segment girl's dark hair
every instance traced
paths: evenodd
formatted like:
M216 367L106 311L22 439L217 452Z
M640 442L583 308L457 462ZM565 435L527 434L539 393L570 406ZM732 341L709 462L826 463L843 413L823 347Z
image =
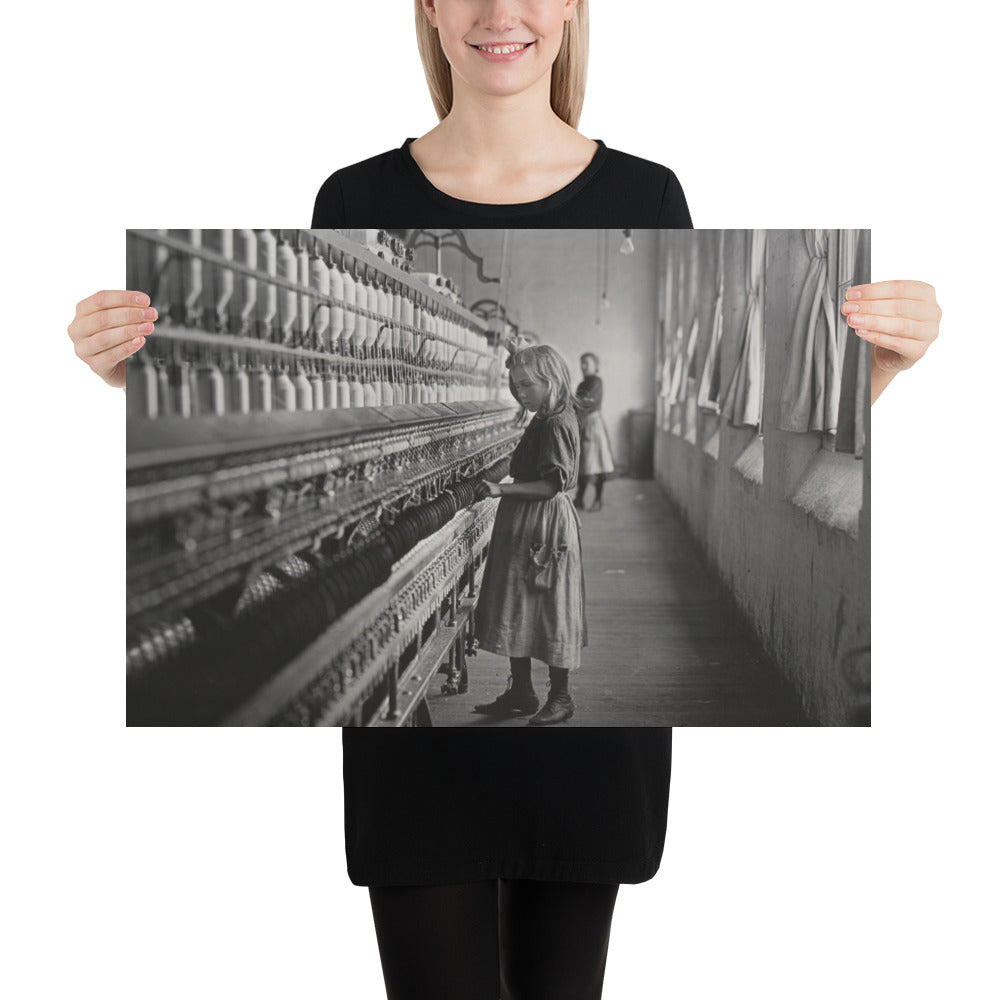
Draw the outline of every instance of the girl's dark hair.
M589 358L593 359L595 367L599 368L599 364L600 364L598 356L592 352L585 352L580 356L580 360L582 363L585 359Z

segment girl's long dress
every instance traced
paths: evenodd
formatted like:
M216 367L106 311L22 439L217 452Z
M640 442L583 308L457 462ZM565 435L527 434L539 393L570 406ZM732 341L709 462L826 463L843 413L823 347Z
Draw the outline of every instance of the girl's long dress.
M576 394L583 408L580 420L581 455L579 472L581 476L591 476L599 474L609 475L615 473L615 463L608 431L601 410L603 395L603 383L599 376L585 376L577 388Z
M558 483L559 493L545 501L503 496L498 505L476 611L476 635L480 648L508 657L531 657L551 666L573 670L580 666L581 650L587 643L579 517L568 492L576 486L579 455L579 429L574 409L570 406L548 417L534 416L511 457L510 472L516 483L550 479ZM539 586L535 581L542 563L554 560L551 586Z

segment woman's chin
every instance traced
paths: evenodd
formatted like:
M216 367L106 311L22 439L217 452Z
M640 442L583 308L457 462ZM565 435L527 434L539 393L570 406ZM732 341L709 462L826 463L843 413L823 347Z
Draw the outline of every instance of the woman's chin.
M463 72L463 81L471 90L495 99L513 98L523 95L537 86L547 73L538 73L537 70L526 72L524 68L514 64L492 64L488 64L471 67L471 72L466 76Z

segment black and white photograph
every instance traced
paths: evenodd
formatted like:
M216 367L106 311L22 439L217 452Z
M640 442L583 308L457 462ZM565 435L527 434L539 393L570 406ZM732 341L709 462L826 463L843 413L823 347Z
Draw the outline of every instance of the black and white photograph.
M560 727L870 725L870 354L839 309L848 288L871 280L868 230L435 229L427 230L188 229L126 231L127 285L149 294L158 326L126 364L127 722L130 726Z

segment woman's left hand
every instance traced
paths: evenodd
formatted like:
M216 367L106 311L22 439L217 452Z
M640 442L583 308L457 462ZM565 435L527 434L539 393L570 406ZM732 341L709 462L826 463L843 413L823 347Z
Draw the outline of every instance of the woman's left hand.
M502 494L499 484L483 480L484 484L488 490L488 495L491 497L500 497Z
M912 367L923 355L938 335L942 312L937 302L934 287L921 281L884 281L851 287L846 293L847 300L840 309L858 335L871 343L873 367L894 372Z
M848 289L841 310L856 333L871 344L871 403L875 401L892 378L900 371L910 368L921 358L938 335L942 311L937 302L934 286L918 281L898 280L859 285Z

